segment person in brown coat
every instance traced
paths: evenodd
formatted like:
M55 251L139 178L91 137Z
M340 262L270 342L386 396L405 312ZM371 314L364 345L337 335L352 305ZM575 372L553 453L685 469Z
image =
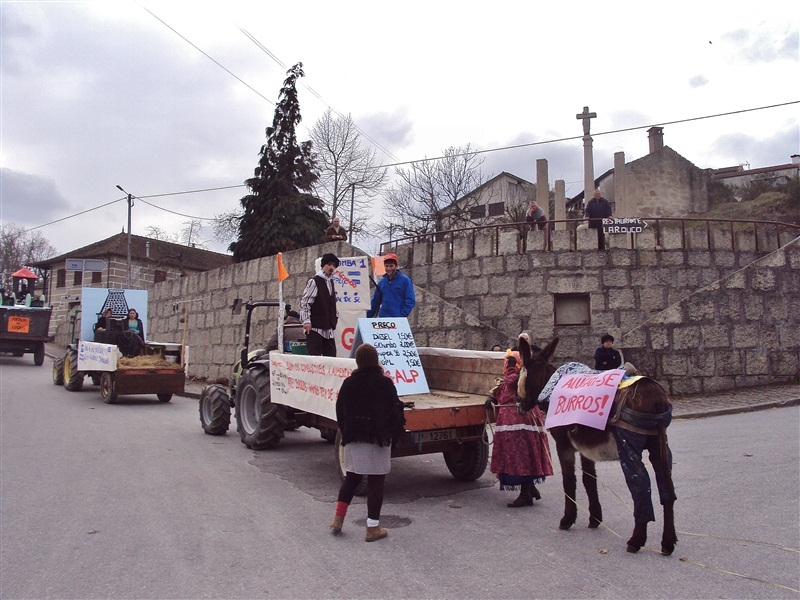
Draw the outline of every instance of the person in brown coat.
M324 239L325 242L334 241L347 241L347 233L346 229L340 226L340 221L338 217L335 217L332 222L332 225L326 229Z

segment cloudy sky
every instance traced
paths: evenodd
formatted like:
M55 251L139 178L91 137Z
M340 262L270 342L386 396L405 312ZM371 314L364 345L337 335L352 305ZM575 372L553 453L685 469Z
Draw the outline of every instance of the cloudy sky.
M800 101L799 12L794 1L544 2L496 0L211 2L117 1L91 2L14 2L1 1L0 219L43 232L60 254L118 233L127 225L127 205L116 185L139 197L133 208L132 233L144 236L150 224L175 233L189 217L207 218L238 207L243 181L252 175L287 68L302 61L306 75L298 89L303 120L297 135L301 141L328 106L352 117L375 143L379 159L387 164L439 156L444 148L464 146L486 151L483 169L487 176L505 171L535 182L535 160L548 158L550 181L565 179L568 197L582 191L582 146L580 140L545 143L583 133L576 116L586 104L599 116L592 121L596 176L613 166L613 153L623 150L629 162L647 153L647 126ZM754 168L786 163L800 150L799 103L664 126L665 142L702 169L744 164ZM208 221L203 234L211 249L222 251ZM599 134L637 127L633 132ZM177 193L228 187L200 193Z

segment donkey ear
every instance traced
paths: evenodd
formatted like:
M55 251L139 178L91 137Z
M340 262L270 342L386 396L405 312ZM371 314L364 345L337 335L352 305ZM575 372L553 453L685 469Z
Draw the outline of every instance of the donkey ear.
M523 365L527 365L532 357L532 352L528 337L525 333L521 333L518 339L518 345L520 357Z
M549 362L554 354L557 347L559 341L559 337L555 337L546 345L539 355L539 359Z

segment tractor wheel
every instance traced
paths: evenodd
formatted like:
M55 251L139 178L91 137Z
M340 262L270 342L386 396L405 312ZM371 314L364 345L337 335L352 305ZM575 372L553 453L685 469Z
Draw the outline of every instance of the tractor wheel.
M173 395L172 393L159 393L158 392L157 397L160 402L165 403L170 402Z
M237 427L242 441L247 447L255 450L270 449L275 447L284 436L284 429L287 423L285 406L271 403L269 364L264 362L252 363L250 367L241 374L237 387L236 398L236 413Z
M63 364L63 383L65 388L70 391L79 391L83 388L84 373L77 370L78 354L76 349L69 347L66 353Z
M200 395L199 406L200 419L204 432L209 435L223 435L228 431L231 420L231 404L226 387L218 384L214 384L209 386L204 387Z
M34 351L34 364L37 366L42 366L44 362L45 356L45 347L44 343L39 343L36 347Z
M110 404L116 403L117 398L117 394L114 375L112 372L103 372L100 377L100 389L102 398L105 403Z
M343 481L346 475L345 462L345 446L341 444L342 438L341 433L338 429L335 436L335 456L340 479ZM363 476L361 481L355 491L355 495L360 496L366 495L367 489L367 476Z
M64 362L63 358L55 358L53 362L52 371L53 384L57 385L63 385L64 381Z
M446 465L453 476L457 479L464 481L474 481L481 477L485 471L488 461L488 447L482 440L478 440L461 444L458 448L452 451L447 451L443 453Z

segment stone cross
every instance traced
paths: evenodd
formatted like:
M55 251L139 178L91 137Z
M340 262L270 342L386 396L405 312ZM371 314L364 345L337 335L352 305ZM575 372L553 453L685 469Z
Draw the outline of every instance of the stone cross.
M592 139L590 135L590 119L598 117L596 113L590 112L588 106L585 106L582 113L577 114L575 118L583 121L584 166L584 207L589 200L593 196L594 188L593 154L592 143Z

